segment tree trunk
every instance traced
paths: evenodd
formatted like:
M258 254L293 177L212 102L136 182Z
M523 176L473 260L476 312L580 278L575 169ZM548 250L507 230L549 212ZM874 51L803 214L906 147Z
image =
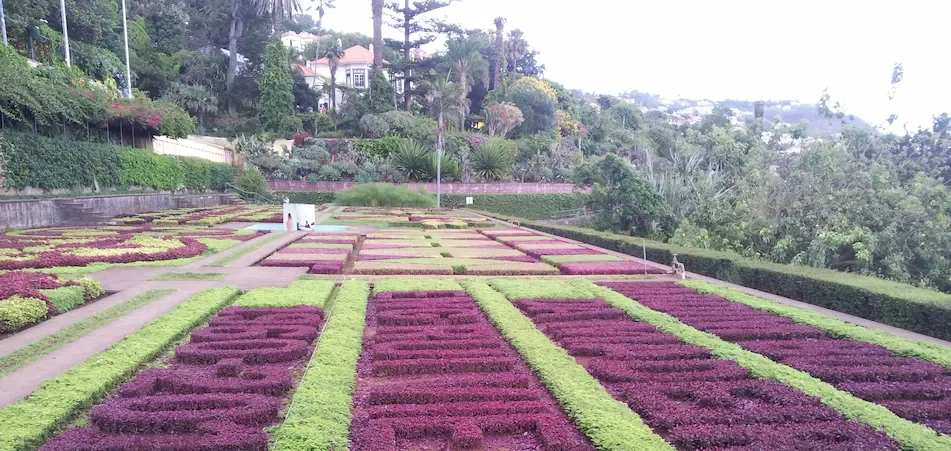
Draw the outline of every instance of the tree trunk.
M382 30L384 1L382 0L372 0L373 30L374 67L378 70L383 70L383 45Z
M336 98L335 94L336 88L336 67L331 67L331 81L330 98L331 110L335 112L336 110Z
M504 31L505 19L503 18L495 18L496 32L495 52L492 73L490 77L489 91L495 90L499 86L501 73L501 68L503 60Z
M233 114L237 111L234 99L233 87L237 72L238 66L238 58L237 43L242 33L241 29L243 25L239 13L238 0L230 0L231 20L231 24L229 34L229 63L226 75L226 86L228 110L229 114Z
M409 0L404 0L404 39L403 52L404 62L407 66L404 70L404 109L408 112L412 112L412 107L413 99L411 91L411 83L410 78L412 75L412 70L409 66L411 61L410 54L410 34L411 19L409 13Z
M442 110L438 115L437 143L437 186L436 184L437 192L437 208L441 208L441 159L443 151L443 129L444 123Z

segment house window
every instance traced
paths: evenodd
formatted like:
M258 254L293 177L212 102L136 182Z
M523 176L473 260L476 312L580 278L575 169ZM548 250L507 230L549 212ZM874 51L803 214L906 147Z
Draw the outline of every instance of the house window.
M352 72L353 77L352 79L353 87L360 88L366 88L366 69L354 69Z

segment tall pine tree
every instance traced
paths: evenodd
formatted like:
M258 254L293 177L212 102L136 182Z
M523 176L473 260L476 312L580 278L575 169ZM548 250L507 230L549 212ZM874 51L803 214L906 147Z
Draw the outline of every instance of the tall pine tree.
M402 41L390 39L386 39L386 45L401 53L403 57L403 62L391 62L390 66L394 72L400 74L399 79L403 81L404 110L412 111L414 92L413 82L421 78L420 74L424 72L419 68L424 62L414 60L411 55L411 50L434 41L442 23L430 20L425 20L419 16L447 6L454 0L428 0L416 1L411 4L409 0L404 0L402 8L398 2L387 3L386 7L391 11L390 16L394 21L392 27L402 31L404 37Z

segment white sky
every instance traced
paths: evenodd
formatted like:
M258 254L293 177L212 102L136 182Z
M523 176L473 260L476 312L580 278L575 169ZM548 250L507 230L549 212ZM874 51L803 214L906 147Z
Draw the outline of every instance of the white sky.
M944 0L869 1L865 0L799 0L791 3L745 0L586 0L578 2L543 0L465 0L435 12L466 28L492 28L495 16L508 18L506 29L520 28L547 68L546 77L573 89L612 94L634 89L670 97L680 96L695 99L788 99L816 103L824 87L851 112L870 122L881 123L893 110L899 113L899 124L931 126L931 115L951 110L947 25L951 12L951 2ZM372 34L370 0L337 0L337 8L326 12L323 25L332 29ZM887 99L893 63L904 62L905 78L894 102ZM385 26L385 36L399 38L399 34Z

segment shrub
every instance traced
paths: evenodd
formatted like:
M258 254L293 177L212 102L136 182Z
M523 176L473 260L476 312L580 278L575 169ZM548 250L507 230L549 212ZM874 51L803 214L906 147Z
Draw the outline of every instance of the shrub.
M356 151L364 153L370 156L377 156L385 158L390 156L404 139L396 136L388 136L376 139L356 139L352 142Z
M0 301L0 332L13 331L41 321L49 312L46 302L40 299L14 296Z
M466 208L466 197L473 197L473 204L467 207L477 210L500 214L516 216L527 219L549 219L559 216L566 216L580 210L584 205L586 195L578 193L562 193L557 194L482 194L478 195L460 194L442 194L442 206L452 208Z
M50 303L55 307L57 313L65 313L84 303L86 300L83 287L79 286L67 286L48 290L40 290L48 298Z
M290 191L288 192L277 192L273 193L274 197L281 199L287 198L292 203L315 204L326 204L334 202L336 193L332 192L314 192Z
M378 183L359 185L336 195L336 203L340 205L353 206L382 207L410 207L431 208L435 207L435 196L424 191L415 192L405 188L387 184Z
M500 142L496 140L490 140L479 147L472 152L471 163L474 175L482 179L493 180L498 180L504 177L511 170L512 161L506 154L506 150Z
M366 136L370 138L380 138L387 135L390 129L389 125L385 119L377 115L371 114L366 114L360 120L360 127L364 134Z
M238 184L238 188L241 190L240 195L243 197L253 197L255 195L268 196L266 182L262 174L255 167L248 167L243 172Z
M317 175L317 179L320 181L340 181L343 177L340 170L336 167L332 165L324 165L318 170Z

